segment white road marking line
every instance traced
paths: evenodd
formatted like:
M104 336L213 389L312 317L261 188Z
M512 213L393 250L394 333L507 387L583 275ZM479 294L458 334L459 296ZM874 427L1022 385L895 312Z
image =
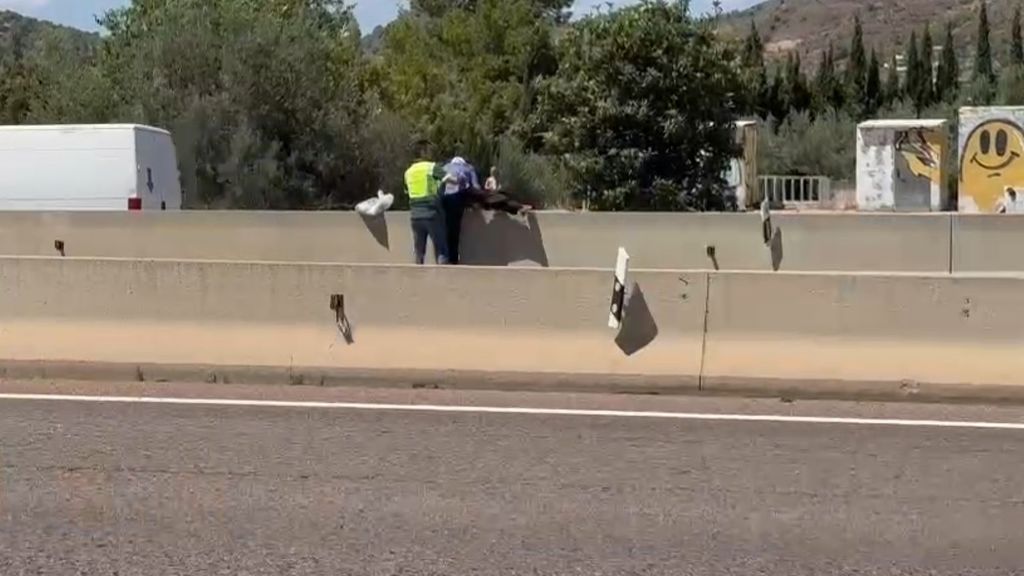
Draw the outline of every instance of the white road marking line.
M493 407L446 405L386 404L339 402L283 401L157 397L95 396L36 394L0 394L0 400L169 405L282 408L333 409L341 410L487 414L560 416L579 416L625 418L641 418L674 420L851 425L1016 430L1024 431L1024 422L996 422L858 418L736 414L564 409L515 407Z

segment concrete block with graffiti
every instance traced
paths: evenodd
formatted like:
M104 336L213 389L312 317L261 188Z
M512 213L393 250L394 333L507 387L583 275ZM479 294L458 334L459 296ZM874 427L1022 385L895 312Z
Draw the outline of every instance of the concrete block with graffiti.
M959 110L959 211L970 213L991 213L1024 212L1024 132L1024 107L970 107Z
M946 175L948 171L945 153L949 150L949 134L946 121L907 119L903 120L873 120L859 124L857 138L857 209L865 211L894 211L917 212L940 211L952 208Z

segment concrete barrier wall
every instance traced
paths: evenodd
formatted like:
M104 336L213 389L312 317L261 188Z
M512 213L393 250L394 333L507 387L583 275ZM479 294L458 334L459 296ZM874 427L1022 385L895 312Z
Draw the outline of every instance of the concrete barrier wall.
M628 248L635 267L651 269L837 271L893 271L948 272L950 264L950 215L840 214L778 214L772 217L778 233L769 247L763 244L760 217L754 214L540 213L525 219L474 211L467 213L463 250L466 264L501 266L612 267L618 246ZM62 240L66 256L388 264L411 263L411 243L407 213L389 213L386 218L365 220L353 213L184 212L170 213L0 213L0 255L53 256L55 240Z
M1015 272L1024 271L1024 215L959 215L953 221L953 266L955 270L963 272Z
M609 272L590 270L526 270L520 269L353 266L320 264L281 264L27 258L4 258L0 260L0 358L9 362L82 362L111 364L282 367L305 373L388 370L574 375L585 387L588 375L650 377L650 385L697 389L707 276L701 273L639 272L628 323L619 334L606 328L612 276ZM350 339L330 305L333 294L343 295Z
M773 252L780 252L774 257L782 262L778 269L786 271L895 272L949 273L950 269L951 214L918 215L837 213L833 214L779 214L772 217L778 238L773 242ZM736 267L723 267L722 270L740 270Z
M636 271L622 331L606 329L611 273L603 270L468 268L356 265L37 258L0 258L0 369L25 363L46 366L73 363L144 366L176 366L271 368L312 378L345 377L372 372L412 372L438 375L499 374L541 387L553 377L581 388L623 381L633 390L783 390L793 387L830 392L915 390L932 385L1008 386L1024 384L1024 277L983 278L954 276L654 271ZM341 325L330 305L332 294L344 295L345 314Z
M946 276L827 274L756 274L726 273L711 276L704 386L709 390L764 386L765 377L786 383L811 382L823 389L857 383L862 385L896 383L911 390L922 384L1024 385L1024 355L1019 354L1024 344L1024 277L991 278Z
M411 262L411 242L407 214L397 213L368 225L355 213L235 212L196 211L191 212L139 213L118 212L0 212L0 254L23 256L56 256L54 244L58 239L64 243L66 256L73 257L110 258L142 258L306 262L405 263Z

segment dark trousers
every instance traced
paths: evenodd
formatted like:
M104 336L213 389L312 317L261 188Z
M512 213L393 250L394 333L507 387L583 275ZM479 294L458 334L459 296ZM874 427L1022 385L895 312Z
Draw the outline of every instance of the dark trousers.
M411 218L411 225L414 243L415 259L416 263L421 265L425 263L426 250L428 237L433 245L436 263L441 265L449 263L445 228L443 214L438 211L433 218Z
M447 248L448 259L450 264L456 265L460 263L460 246L463 217L466 207L466 196L462 193L457 193L443 196L442 202L445 219Z

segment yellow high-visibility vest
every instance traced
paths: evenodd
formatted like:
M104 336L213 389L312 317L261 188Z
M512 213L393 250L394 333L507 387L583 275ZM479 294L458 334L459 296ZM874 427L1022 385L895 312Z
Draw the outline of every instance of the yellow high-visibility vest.
M434 172L436 168L436 164L428 161L414 163L405 173L405 182L408 193L411 200L424 199L437 195L440 184L438 180L434 177Z

